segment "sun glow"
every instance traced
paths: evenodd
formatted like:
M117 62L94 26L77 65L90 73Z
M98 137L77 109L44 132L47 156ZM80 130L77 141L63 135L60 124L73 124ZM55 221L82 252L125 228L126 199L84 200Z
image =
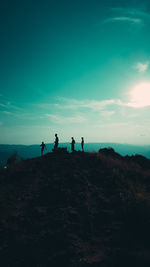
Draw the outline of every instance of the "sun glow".
M141 108L143 107L150 106L150 82L144 82L142 83L137 85L131 90L130 95L130 101L129 106L136 107L141 107Z

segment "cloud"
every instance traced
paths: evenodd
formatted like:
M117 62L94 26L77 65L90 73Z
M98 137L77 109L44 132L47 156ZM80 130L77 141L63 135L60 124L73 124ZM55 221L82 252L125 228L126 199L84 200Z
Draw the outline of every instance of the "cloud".
M114 116L115 112L116 111L104 111L99 114L102 116L108 118L112 117L113 114Z
M110 123L105 123L101 126L111 128L113 127L117 128L115 127L127 127L129 125L128 122L114 122Z
M0 107L8 108L7 107L7 105L0 103Z
M126 102L128 103L120 102L120 106L124 106L134 108L140 108L149 107L150 105L150 100L149 100L145 103L138 101L134 100L136 101L132 100L134 101L130 100L132 101Z
M137 99L133 99L130 94L129 96L130 98L128 102L123 102L122 100L118 99L108 99L99 101L97 100L81 100L65 98L59 98L59 103L56 103L52 104L56 109L58 113L59 110L70 110L70 112L74 110L80 110L80 112L84 112L88 109L92 112L100 112L100 116L106 117L108 118L115 114L115 110L108 110L108 107L114 108L115 106L126 107L139 108L143 107L148 106L150 105L150 102L149 97L146 97L147 101L146 100L146 106L142 100L142 104L139 104L139 100L138 102ZM61 123L61 121L64 122L82 122L83 118L82 116L73 116L68 118L56 115L53 115L53 111L51 114L47 113L46 116L50 116L53 121ZM48 106L46 107L51 106L51 104L50 105L46 104Z
M3 111L3 114L10 115L14 115L14 113L7 111Z
M147 95L147 98L143 93L142 98L141 96L139 101L139 95L137 99L137 97L134 97L134 98L130 96L130 98L129 102L123 102L122 100L118 99L114 100L114 105L119 106L129 107L134 108L142 108L150 106L150 99ZM112 115L113 115L113 113L111 114L111 113L110 111L110 115ZM105 110L104 113L105 115ZM107 110L106 113L107 115ZM108 113L109 115L109 110ZM130 94L131 96L131 93Z
M119 101L119 106L130 107L134 108L138 107L136 103L131 101L132 102L125 102Z
M138 108L142 108L148 106L150 106L150 98L146 95L147 91L145 91L146 93L141 96L140 95L140 101L138 96L138 100L136 94L135 94L133 98L132 96L131 91L129 95L129 101L125 102L119 99L113 99L99 100L101 101L95 100L81 100L65 98L59 98L58 103L50 104L45 104L47 107L53 105L53 109L54 111L54 106L57 113L59 113L59 110L63 111L67 110L70 112L74 111L83 112L91 111L91 114L90 112L91 115L93 111L99 114L103 117L108 118L114 115L115 113L116 112L112 109L116 109L117 106L123 107ZM73 122L71 123L76 123L80 122L85 121L84 117L80 115L68 117L65 117L57 115L53 115L53 111L52 112L51 114L47 113L44 115L51 117L51 119L55 122L60 123L64 123L64 122L68 123ZM144 87L143 91L144 90L148 90L149 88L148 89ZM111 110L109 110L109 107L111 107ZM42 106L44 107L44 103Z
M96 101L93 100L88 102L81 106L84 107L88 108L94 111L103 110L106 106L110 105L115 104L115 100L113 99L109 99L111 100Z
M126 17L128 16L124 17L115 17L109 18L104 21L104 23L117 22L117 21L124 22L129 22L133 24L141 24L142 22L142 20L138 18Z
M105 109L106 106L112 105L116 103L116 100L112 99L108 100L99 100L101 101L93 100L80 100L64 98L59 98L59 103L61 100L61 103L54 104L56 105L54 106L60 109L80 109L78 108L84 109L86 108L91 110L94 111L100 111L104 109Z
M53 122L57 124L61 124L76 123L81 123L87 120L86 119L86 118L80 115L73 116L69 117L62 116L51 114L44 114L52 120L52 122Z
M81 100L74 99L62 97L58 97L54 103L46 103L34 104L33 106L39 109L43 109L48 111L52 110L68 110L72 111L77 110L84 111L82 110L88 109L92 111L101 111L105 110L108 106L115 105L117 104L118 106L120 100L115 99L97 100L92 99L92 100L87 99Z
M118 7L114 8L110 8L111 16L107 18L103 21L104 25L105 23L118 22L127 22L135 25L139 25L143 26L145 21L150 19L150 15L149 13L144 10L146 9L142 9L136 8L138 9L132 8L127 8Z
M7 118L12 119L25 121L25 120L29 122L29 121L33 121L37 119L44 118L46 117L44 116L43 118L40 112L39 114L36 109L36 111L31 110L33 111L28 110L28 108L24 109L22 108L21 110L20 108L16 109L10 109L2 108L4 109L0 109L0 116L2 117L7 116Z
M21 108L15 105L11 104L11 102L6 102L8 103L0 103L0 107L8 109L12 109L20 111L23 110Z
M139 72L141 73L146 71L148 69L150 62L142 63L143 62L138 62L134 68Z
M137 16L144 18L150 19L150 14L148 12L147 13L145 9L137 8L138 9L132 8L123 8L119 7L121 8L111 8L111 11L114 12L124 15L128 15Z
M130 108L139 108L144 107L134 102L130 95L129 96L129 101L125 102L119 99L94 100L87 100L89 99L82 100L72 99L61 97L57 98L57 101L53 103L41 103L40 106L37 104L40 109L40 107L45 110L44 111L44 112L39 110L41 119L44 120L46 117L50 119L52 123L57 124L81 124L86 121L90 120L91 122L96 120L97 121L101 118L102 121L105 120L113 119L118 116L117 111L121 112L122 111L121 107L127 108L127 112Z

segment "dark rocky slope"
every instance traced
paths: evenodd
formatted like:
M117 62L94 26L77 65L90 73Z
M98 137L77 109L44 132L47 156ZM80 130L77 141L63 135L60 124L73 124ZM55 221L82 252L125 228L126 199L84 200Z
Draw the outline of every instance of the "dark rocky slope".
M22 266L43 267L54 267L58 266L73 267L103 267L150 266L150 161L144 158L136 160L136 157L130 158L125 158L109 150L103 150L98 153L49 153L42 157L23 161L17 163L5 170L0 170L0 258L3 267L7 266L18 267Z

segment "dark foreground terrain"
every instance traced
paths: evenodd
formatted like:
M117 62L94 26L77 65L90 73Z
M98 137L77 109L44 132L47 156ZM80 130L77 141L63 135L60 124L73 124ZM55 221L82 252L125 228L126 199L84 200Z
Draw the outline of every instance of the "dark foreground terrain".
M104 149L97 153L88 153L76 152L71 154L66 152L49 153L42 157L22 161L12 165L5 169L0 169L0 266L27 267L54 267L58 266L73 267L123 267L132 266L141 267L150 266L150 161L142 156L126 157L121 156L110 149Z

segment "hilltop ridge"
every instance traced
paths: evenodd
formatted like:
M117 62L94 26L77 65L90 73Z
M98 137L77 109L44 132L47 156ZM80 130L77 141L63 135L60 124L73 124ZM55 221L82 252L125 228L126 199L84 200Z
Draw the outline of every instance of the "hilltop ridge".
M85 143L85 151L87 152L91 152L95 151L96 152L101 148L112 147L117 152L123 156L127 155L132 156L130 155L140 154L150 159L150 145L133 145L129 144L113 143L102 143L98 142L100 143ZM4 166L9 156L16 150L19 156L19 157L25 159L38 157L40 154L40 145L12 145L0 144L0 165ZM60 147L66 147L69 152L71 151L71 146L69 142L67 143L60 143ZM54 145L53 143L49 143L45 145L47 146L47 151L52 152ZM81 144L77 142L76 143L75 147L76 151L81 149Z
M103 149L98 153L84 153L80 152L70 153L66 152L62 153L48 153L42 157L35 158L21 161L11 166L6 170L0 170L0 210L1 214L0 225L0 258L4 262L3 266L24 266L41 267L50 266L54 267L58 266L75 267L95 267L144 266L150 266L150 247L149 243L150 235L150 229L149 225L150 217L150 161L142 156L128 157L123 157L111 149Z

